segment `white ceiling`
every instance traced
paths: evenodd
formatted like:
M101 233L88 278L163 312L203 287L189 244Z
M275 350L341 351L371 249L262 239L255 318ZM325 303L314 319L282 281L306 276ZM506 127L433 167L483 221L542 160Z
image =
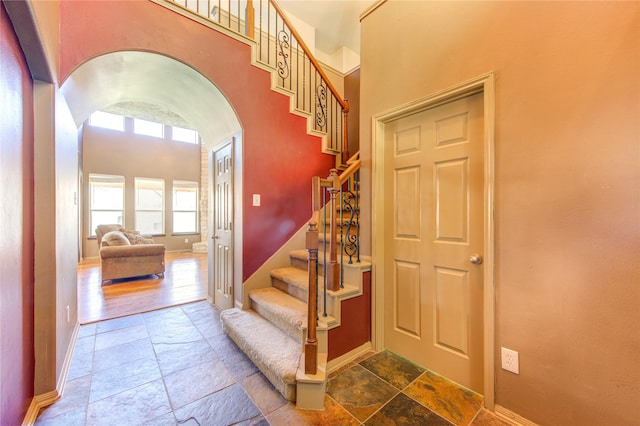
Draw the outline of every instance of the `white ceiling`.
M159 54L137 51L119 51L96 57L78 67L60 87L66 99L75 122L79 127L96 109L189 128L197 129L205 143L210 146L240 131L241 127L234 110L222 93L209 80L193 69L180 62Z
M330 55L343 46L358 54L360 53L360 23L359 18L362 12L375 2L374 0L278 0L278 4L287 12L315 28L316 48Z

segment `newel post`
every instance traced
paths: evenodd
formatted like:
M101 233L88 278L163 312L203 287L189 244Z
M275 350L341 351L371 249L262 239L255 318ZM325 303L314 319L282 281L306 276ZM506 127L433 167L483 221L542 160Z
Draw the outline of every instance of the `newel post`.
M312 208L313 214L306 233L306 248L308 252L308 305L307 332L304 348L305 370L305 374L317 374L317 369L318 348L317 333L317 303L318 281L318 263L319 233L318 226L320 218L321 200L321 185L319 176L312 177Z
M305 374L316 374L317 370L317 356L318 352L317 331L317 268L319 240L318 224L317 221L311 220L306 235L306 248L308 252L308 312L306 341L304 346Z

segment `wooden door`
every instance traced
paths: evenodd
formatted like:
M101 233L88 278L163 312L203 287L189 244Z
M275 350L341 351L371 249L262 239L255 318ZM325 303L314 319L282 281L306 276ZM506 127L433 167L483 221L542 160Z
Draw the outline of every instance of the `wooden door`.
M232 143L231 141L221 148L213 152L210 162L210 169L212 177L210 198L212 202L212 212L210 248L210 265L214 304L222 310L233 307L233 181L232 176L233 172Z
M384 236L384 295L385 299L384 328L385 347L394 352L479 393L483 394L483 274L481 260L484 244L483 95L479 93L392 121L385 125L385 145L384 188L386 197Z

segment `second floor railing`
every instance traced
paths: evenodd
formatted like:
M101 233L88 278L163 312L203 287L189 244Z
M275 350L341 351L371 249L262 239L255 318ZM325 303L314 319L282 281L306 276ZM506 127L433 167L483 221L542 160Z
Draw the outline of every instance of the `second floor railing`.
M344 166L343 161L348 158L347 124L348 102L344 100L319 63L276 1L270 0L164 0L180 7L191 11L236 33L254 40L257 45L256 60L273 71L275 76L274 81L276 88L292 96L292 105L294 110L310 118L311 122L310 130L323 138L323 151L337 155L340 166Z

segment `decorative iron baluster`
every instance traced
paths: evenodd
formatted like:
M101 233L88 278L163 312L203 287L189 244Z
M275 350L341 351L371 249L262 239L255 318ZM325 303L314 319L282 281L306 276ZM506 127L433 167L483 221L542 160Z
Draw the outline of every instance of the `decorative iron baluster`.
M277 68L278 74L283 80L283 87L284 85L284 80L288 77L290 72L288 63L289 55L286 51L286 49L289 49L290 44L289 39L289 35L283 30L279 30L278 37L278 53Z
M238 2L230 0L163 0L189 10L218 24L234 32L248 37L257 43L257 59L272 70L280 79L278 85L291 91L296 98L297 109L308 114L313 129L323 134L324 140L323 150L336 154L343 153L337 160L342 162L347 156L347 115L349 107L330 80L320 64L303 41L300 35L287 19L286 15L275 0L256 0L260 2L255 8L253 0ZM338 168L346 166L341 162Z
M353 257L357 255L356 261L360 263L359 254L358 227L359 218L358 195L352 191L347 191L343 200L344 211L349 212L349 219L342 224L343 228L344 252L349 258L348 264L353 264Z
M316 96L318 101L317 106L320 111L316 110L316 125L319 130L324 130L326 126L327 115L326 108L326 88L323 84L319 84L316 88Z

